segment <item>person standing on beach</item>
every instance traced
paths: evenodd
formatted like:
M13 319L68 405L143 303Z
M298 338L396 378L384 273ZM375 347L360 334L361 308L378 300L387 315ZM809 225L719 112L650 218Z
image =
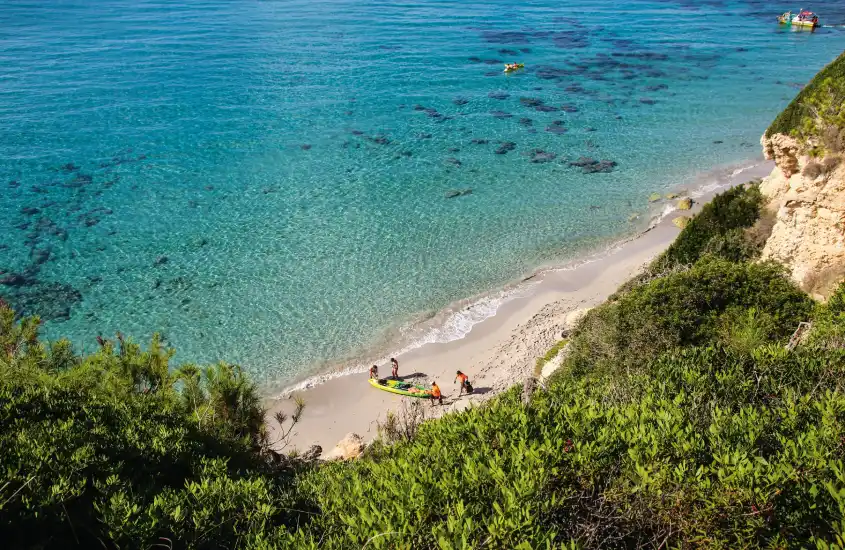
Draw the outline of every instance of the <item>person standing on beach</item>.
M398 362L395 358L391 358L390 360L392 365L392 371L391 375L393 379L398 379L398 366L399 368Z
M442 394L440 389L435 380L432 384L431 393L431 401L433 406L435 401L438 401L441 406L442 404Z
M378 367L377 365L373 365L369 370L369 378L372 379L378 379Z
M460 383L459 396L460 397L466 389L467 394L471 393L471 387L469 384L467 375L458 370L456 375L455 382Z

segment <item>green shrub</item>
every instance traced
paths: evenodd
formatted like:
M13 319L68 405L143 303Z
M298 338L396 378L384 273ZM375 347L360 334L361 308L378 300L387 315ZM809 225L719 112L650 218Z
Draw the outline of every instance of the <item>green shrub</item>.
M721 327L720 332L721 338L725 345L738 352L748 354L768 343L771 334L775 332L774 321L769 313L760 311L753 307L748 309L728 309L720 319Z
M818 131L814 127L815 123L812 108L820 102L825 103L832 101L845 90L845 54L842 54L818 73L801 91L778 117L766 131L767 137L776 134L796 135L803 134L805 137ZM839 123L839 128L845 126ZM841 107L841 103L835 107Z
M95 354L77 357L67 340L47 345L38 340L38 319L26 318L16 323L12 310L0 303L0 539L10 548L108 547L146 547L163 542L159 538L180 541L192 547L233 547L241 540L260 538L301 520L289 504L293 471L265 446L264 414L254 389L237 367L222 364L206 369L204 379L188 379L183 375L193 369L183 367L180 378L171 376L169 366L172 350L163 349L155 337L147 351L120 336L117 347L106 341ZM177 392L175 388L188 380L192 391Z
M750 356L712 347L686 349L662 356L638 374L591 378L563 377L547 392L538 392L528 408L512 390L489 405L424 424L414 440L382 448L377 454L355 463L333 465L310 472L300 488L316 496L322 513L307 526L307 540L320 540L323 548L519 548L558 547L573 540L585 548L691 547L731 548L803 546L814 537L830 540L842 515L837 500L825 487L845 487L836 473L842 468L845 402L841 383L845 360L842 352L809 353L762 349Z
M809 319L813 302L790 281L781 267L773 264L742 264L714 258L705 258L688 270L662 277L624 293L616 302L609 302L590 311L578 326L571 340L566 366L579 372L587 372L594 369L631 369L675 346L698 345L719 339L720 329L731 315L755 307L757 314L766 316L765 332L758 336L773 341L781 341L789 337L800 322Z
M737 186L717 195L692 219L666 251L651 265L651 271L657 273L679 265L692 265L706 252L712 252L735 261L751 259L755 253L755 246L744 242L744 236L740 229L751 227L759 218L763 201L758 185Z

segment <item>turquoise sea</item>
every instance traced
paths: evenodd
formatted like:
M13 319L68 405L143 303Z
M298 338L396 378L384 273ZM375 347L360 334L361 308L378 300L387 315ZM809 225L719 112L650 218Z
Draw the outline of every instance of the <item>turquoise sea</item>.
M48 337L68 336L81 349L92 350L98 333L108 338L120 331L142 341L158 330L178 350L177 361L238 361L265 385L283 384L330 362L358 356L414 333L414 325L459 300L492 291L541 267L566 262L644 228L649 222L648 194L682 187L713 167L740 164L759 155L759 135L808 79L845 48L845 28L823 28L812 34L791 32L774 24L777 13L802 6L756 1L628 0L621 1L295 0L235 1L3 0L0 23L0 295L22 312L42 315ZM845 25L845 4L824 0L810 6L830 25ZM525 62L524 71L502 74L503 62Z

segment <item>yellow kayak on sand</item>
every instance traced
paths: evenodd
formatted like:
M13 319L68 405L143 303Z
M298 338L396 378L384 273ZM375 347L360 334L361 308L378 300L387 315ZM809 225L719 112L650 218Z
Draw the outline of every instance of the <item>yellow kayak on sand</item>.
M376 379L370 378L369 382L373 387L396 394L412 397L427 398L431 397L431 390L425 387L398 380L386 379Z

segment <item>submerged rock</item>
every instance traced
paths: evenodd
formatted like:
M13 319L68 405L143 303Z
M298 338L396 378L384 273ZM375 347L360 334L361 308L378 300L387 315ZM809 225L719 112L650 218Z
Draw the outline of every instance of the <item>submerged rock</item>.
M607 160L598 160L588 157L580 157L577 161L569 162L569 166L581 168L583 173L587 174L596 173L604 173L611 172L617 164L615 161Z
M506 92L502 91L494 91L488 93L488 97L492 99L503 100L510 98L510 94Z
M559 120L555 120L545 129L547 132L559 135L568 132L564 125L563 121Z
M568 113L574 113L579 111L579 109L575 106L570 104L566 104L566 105L561 106L561 110Z
M532 126L533 124L533 120L529 118L525 117L521 118L520 117L519 123L524 126Z
M455 98L452 103L458 106L462 106L465 105L469 103L469 100L464 98Z
M500 143L502 144L495 150L495 154L504 154L515 149L516 145L514 142L505 141Z
M33 249L30 254L30 258L34 266L39 266L45 263L50 259L51 255L51 249Z
M538 98L526 97L520 97L519 99L520 103L526 106L531 107L537 107L544 104L544 101Z
M582 167L586 166L591 165L597 162L596 160L590 157L585 157L581 156L578 160L569 162L569 166L576 167Z
M460 160L456 158L452 157L448 157L445 162L449 164L451 164L459 168L462 164Z
M545 151L541 149L534 149L529 152L530 162L535 163L545 163L553 161L556 157L555 153Z
M499 119L503 119L512 118L513 116L512 114L507 112L495 110L496 111L490 111L490 114Z
M594 173L607 173L612 172L616 165L618 164L614 161L608 160L601 160L595 164L587 166L582 169L583 173L587 174Z
M474 138L470 141L474 144L488 144L489 142L489 140L482 138Z
M366 138L367 140L380 145L386 145L390 143L390 140L386 137L382 135L378 135L374 136L371 136Z
M535 107L535 110L539 112L556 112L560 110L556 107L547 105L539 105Z
M445 196L448 200L448 198L455 198L460 196L464 196L472 194L473 189L469 188L458 190L450 190L446 192Z
M37 282L33 273L24 273L10 272L8 273L0 270L0 285L12 287L16 287L31 286Z
M54 282L49 283L39 283L19 290L10 296L10 303L20 315L38 315L42 320L60 322L68 320L71 315L71 308L83 299L80 292L70 285Z
M648 202L656 202L661 200L663 196L659 193L654 193L650 194L648 198Z

